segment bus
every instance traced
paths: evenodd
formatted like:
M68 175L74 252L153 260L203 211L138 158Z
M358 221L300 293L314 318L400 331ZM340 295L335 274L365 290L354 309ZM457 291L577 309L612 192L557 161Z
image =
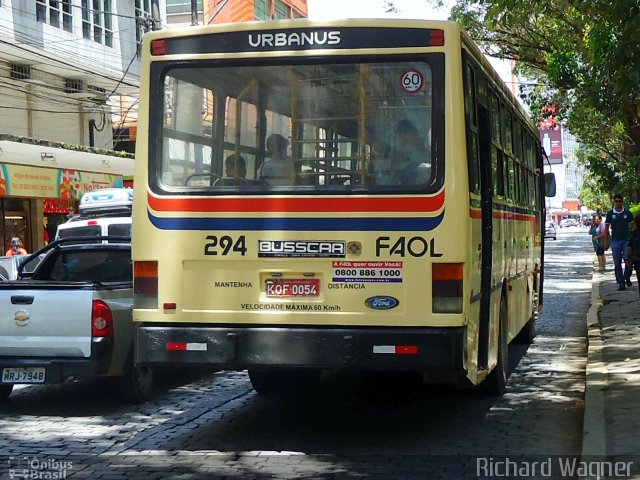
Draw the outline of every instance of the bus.
M538 131L479 50L457 23L415 20L349 20L318 22L304 19L217 25L148 33L144 38L133 213L134 309L136 361L138 365L246 370L257 393L275 393L316 383L323 372L339 370L420 372L424 381L473 386L482 384L490 394L502 395L507 383L509 341L531 341L542 298L545 177Z

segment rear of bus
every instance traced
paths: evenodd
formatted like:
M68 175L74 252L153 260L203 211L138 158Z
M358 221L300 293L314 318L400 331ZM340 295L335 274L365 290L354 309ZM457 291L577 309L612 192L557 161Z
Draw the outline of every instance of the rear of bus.
M279 384L327 369L414 371L451 379L466 375L467 307L464 301L469 228L465 138L460 133L448 144L445 125L454 122L464 125L463 108L447 109L448 98L462 98L462 80L446 84L445 70L460 78L460 30L451 22L381 21L337 21L329 24L299 21L235 24L145 35L140 125L138 142L133 242L135 287L136 359L140 365L209 366L224 369L249 369L255 387L264 392ZM227 168L226 159L242 157L243 168ZM284 160L278 158L272 143L279 142L286 151Z

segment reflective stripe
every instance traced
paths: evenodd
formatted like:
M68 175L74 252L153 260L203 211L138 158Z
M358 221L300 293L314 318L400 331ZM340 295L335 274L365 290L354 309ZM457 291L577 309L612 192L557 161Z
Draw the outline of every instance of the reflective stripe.
M395 354L399 355L406 354L418 354L418 347L415 345L373 345L373 354Z
M195 343L173 342L166 342L166 350L171 351L207 351L207 343Z

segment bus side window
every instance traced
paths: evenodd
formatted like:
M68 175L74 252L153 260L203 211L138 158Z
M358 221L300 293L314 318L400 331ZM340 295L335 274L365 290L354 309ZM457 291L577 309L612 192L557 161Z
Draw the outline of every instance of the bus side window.
M465 80L465 109L467 117L468 159L469 185L470 192L480 193L479 176L479 156L478 133L476 106L476 81L475 72L471 65L467 64Z
M490 92L489 99L491 126L491 155L493 179L493 194L499 196L504 196L503 161L501 146L500 109L500 104L495 92Z

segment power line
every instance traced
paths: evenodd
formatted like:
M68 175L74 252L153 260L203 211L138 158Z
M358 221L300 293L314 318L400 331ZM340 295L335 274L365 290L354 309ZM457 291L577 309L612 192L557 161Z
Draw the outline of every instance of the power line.
M10 26L0 25L0 31L3 31L28 45L36 47L40 46L41 41L39 37L23 32L17 32ZM47 46L71 44L75 43L78 48L90 52L95 51L88 45L83 45L83 40L91 41L102 46L100 42L95 42L95 35L88 38L83 37L81 38L77 37L75 38L55 41L51 40L47 41ZM137 48L139 44L135 41L129 40L127 36L121 35L125 32L130 32L130 29L120 29L114 36L121 45L132 44ZM115 52L103 52L107 56L111 57L115 60L119 60L122 56ZM61 49L57 49L58 52L68 53L68 51ZM26 28L37 33L36 29Z
M89 74L111 81L116 81L113 77L108 76L104 74L89 70L72 64L59 59L52 58L49 56L39 51L32 51L20 45L14 44L5 40L0 39L0 43L5 44L26 52L30 54L44 58L48 60L56 63L61 64L75 70ZM140 86L138 85L126 82L122 80L118 82L118 85L123 84L130 87L138 88Z
M102 103L106 103L106 102L116 91L123 81L132 65L134 60L137 58L137 55L134 55L128 65L120 80L112 90L106 97L105 101Z

